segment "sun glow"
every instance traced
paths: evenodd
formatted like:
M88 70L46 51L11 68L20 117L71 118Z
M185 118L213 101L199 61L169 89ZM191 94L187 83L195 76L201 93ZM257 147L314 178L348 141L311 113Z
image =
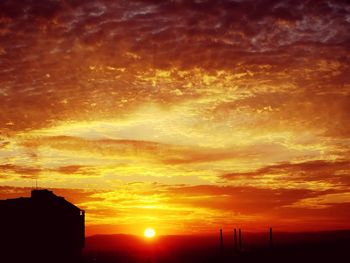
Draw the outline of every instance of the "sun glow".
M154 229L152 228L146 228L144 232L144 236L147 238L152 238L154 237L156 233Z

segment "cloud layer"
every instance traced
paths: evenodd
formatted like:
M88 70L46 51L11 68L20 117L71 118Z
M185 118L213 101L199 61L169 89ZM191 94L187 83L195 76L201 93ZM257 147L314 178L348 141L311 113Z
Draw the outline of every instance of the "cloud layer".
M350 62L350 6L347 1L234 0L170 1L91 1L69 0L18 1L6 0L0 2L0 174L1 194L3 198L27 194L36 178L42 187L53 188L86 208L90 232L129 232L157 220L165 233L179 233L191 225L195 231L208 231L218 225L237 223L254 228L274 223L281 229L332 229L349 227L344 210L349 204ZM196 218L205 218L207 223L199 227ZM127 223L128 218L140 222L136 227Z

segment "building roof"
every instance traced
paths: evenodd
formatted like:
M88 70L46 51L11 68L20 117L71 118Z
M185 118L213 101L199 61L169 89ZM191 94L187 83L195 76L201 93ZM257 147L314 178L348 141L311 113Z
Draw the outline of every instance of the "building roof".
M4 200L0 200L0 205L5 206L26 206L36 204L44 207L53 208L66 209L77 211L81 211L83 210L79 208L68 201L64 198L56 195L51 191L44 189L36 189L31 191L31 197L23 197L11 199Z

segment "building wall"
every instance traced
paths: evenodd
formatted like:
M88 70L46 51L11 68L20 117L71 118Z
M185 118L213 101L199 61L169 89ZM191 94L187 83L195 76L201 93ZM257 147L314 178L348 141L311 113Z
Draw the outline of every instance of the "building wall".
M54 195L47 199L43 198L22 198L10 200L0 201L0 209L1 213L0 222L0 262L9 262L9 260L27 260L21 262L28 262L29 259L38 262L43 262L47 260L50 262L75 262L79 257L84 244L84 234L85 230L84 223L84 212L65 201ZM2 261L1 258L7 259Z

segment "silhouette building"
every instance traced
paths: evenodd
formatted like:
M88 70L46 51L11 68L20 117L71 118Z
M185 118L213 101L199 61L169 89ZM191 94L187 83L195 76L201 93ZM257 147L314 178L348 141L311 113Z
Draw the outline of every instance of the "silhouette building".
M62 197L56 196L52 191L46 190L32 190L30 198L18 198L14 199L0 200L0 262L79 262L85 238L85 216L84 211L69 202Z

